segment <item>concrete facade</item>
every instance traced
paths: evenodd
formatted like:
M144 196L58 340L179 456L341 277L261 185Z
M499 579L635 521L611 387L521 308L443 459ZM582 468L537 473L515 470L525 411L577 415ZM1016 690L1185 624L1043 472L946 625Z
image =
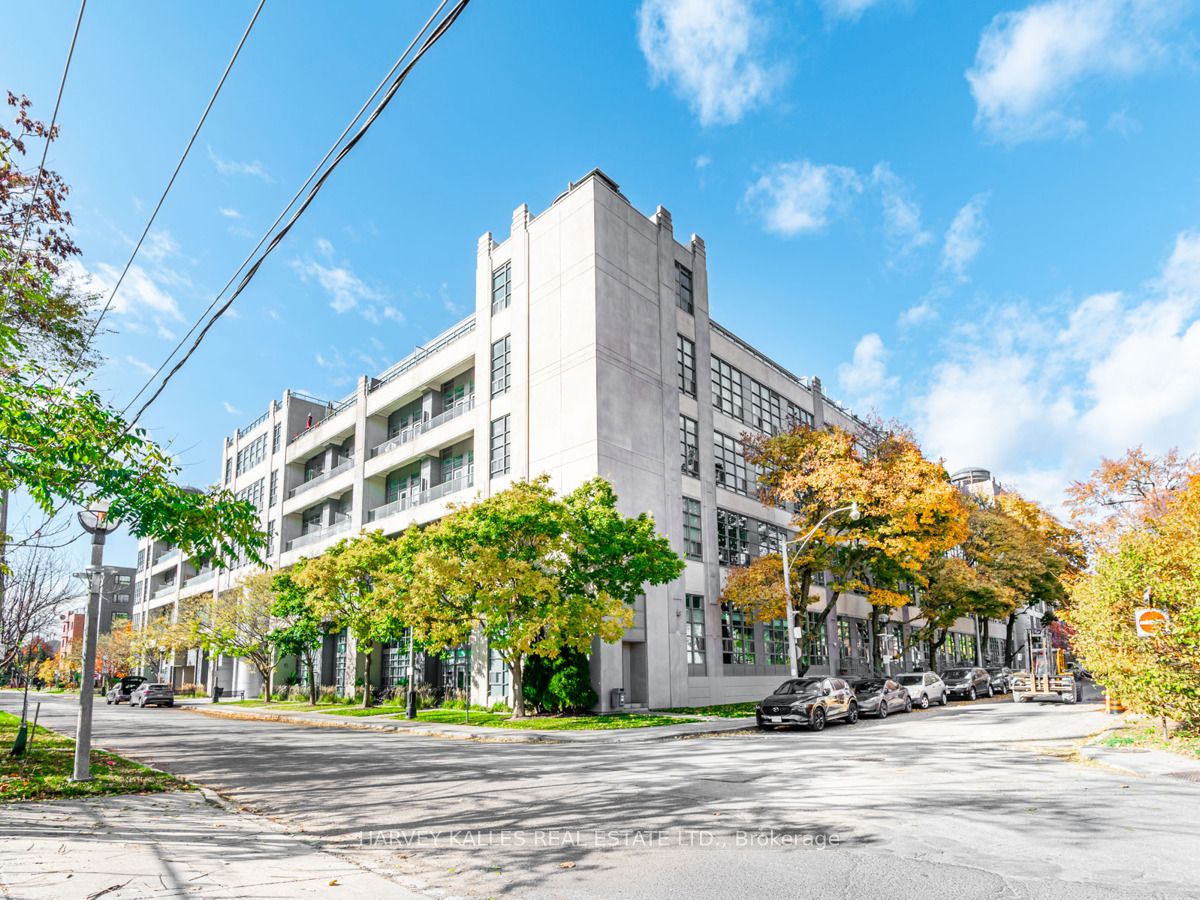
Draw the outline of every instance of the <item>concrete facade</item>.
M363 529L393 534L444 515L448 503L489 496L517 479L546 474L561 492L599 474L612 482L626 515L647 511L688 563L678 582L650 589L635 609L635 622L620 642L593 646L593 681L605 710L620 687L629 705L669 707L761 698L787 674L782 626L743 625L718 603L724 568L776 548L789 520L785 512L759 504L737 440L746 431L775 431L797 421L861 430L862 422L822 394L820 381L793 375L711 320L705 245L697 235L677 240L670 214L660 206L649 218L634 208L607 176L597 170L572 185L538 216L518 206L507 238L482 235L476 249L476 312L378 376L362 376L354 393L334 403L287 391L261 417L224 440L220 465L221 485L256 502L272 539L267 561L285 567ZM236 584L244 570L218 571L159 542L144 541L136 605L139 622ZM848 596L828 622L823 669L855 672L858 624L869 611L863 598ZM469 665L473 697L504 700L508 682L483 647L474 646ZM321 656L324 683L353 684L353 646L335 639ZM233 661L222 661L217 673L223 685L257 691L256 678ZM376 650L373 673L398 672L403 646ZM186 680L211 678L198 654L175 660ZM438 667L445 682L462 683L468 662L456 659ZM902 610L894 626L903 630L916 610ZM974 624L962 621L955 633L974 636ZM893 664L906 669L922 662L911 657ZM813 604L822 602L826 588L816 585Z

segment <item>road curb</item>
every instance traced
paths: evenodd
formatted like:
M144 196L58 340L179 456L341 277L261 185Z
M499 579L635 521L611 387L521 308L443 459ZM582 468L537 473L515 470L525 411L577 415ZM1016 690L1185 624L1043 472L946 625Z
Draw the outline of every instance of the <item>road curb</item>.
M281 713L215 709L204 706L179 705L177 709L212 717L253 721L264 721L318 728L334 728L401 735L405 736L486 743L596 744L648 743L726 735L745 728L744 723L734 727L712 728L708 730L685 732L638 734L639 729L583 732L587 737L565 734L552 736L528 731L488 734L417 729L380 721L364 722L328 719L324 720Z

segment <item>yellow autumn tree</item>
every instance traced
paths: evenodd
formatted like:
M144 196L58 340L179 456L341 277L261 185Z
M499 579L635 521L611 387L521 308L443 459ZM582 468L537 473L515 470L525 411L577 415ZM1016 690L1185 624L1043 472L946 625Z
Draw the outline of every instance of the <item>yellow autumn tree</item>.
M800 655L823 625L842 592L863 594L871 605L877 627L895 610L912 602L914 589L922 586L928 561L958 545L967 535L968 511L941 463L927 459L910 433L898 426L870 428L858 435L839 428L816 429L803 426L774 436L745 435L746 456L760 474L760 497L765 503L792 511L791 529L798 535L813 534L807 546L790 560L794 579L793 600L802 632ZM731 570L722 598L760 622L785 617L781 558L774 553L746 567ZM811 622L805 614L814 573L831 572L830 596ZM861 517L828 514L856 503ZM873 666L880 665L878 642L871 649Z

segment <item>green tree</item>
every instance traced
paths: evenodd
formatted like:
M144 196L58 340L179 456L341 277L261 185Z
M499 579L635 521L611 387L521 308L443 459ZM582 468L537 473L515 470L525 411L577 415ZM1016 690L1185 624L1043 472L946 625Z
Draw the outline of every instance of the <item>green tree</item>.
M339 541L318 557L302 559L292 570L291 578L295 586L306 592L313 616L328 623L331 631L345 630L355 639L357 652L362 654L364 662L363 707L371 705L371 652L376 641L396 639L403 627L384 602L387 595L381 588L387 574L398 571L400 550L410 538L391 540L377 530Z
M278 658L271 640L273 625L271 612L276 599L270 572L260 572L245 577L240 584L220 594L210 602L199 605L193 622L194 634L203 649L214 658L222 655L247 660L262 679L264 702L269 703L273 689L273 678Z
M525 716L524 661L531 653L551 660L568 651L587 652L594 637L615 642L632 622L632 605L648 584L664 584L678 577L684 564L658 534L648 513L628 518L616 510L617 497L604 479L593 479L560 499L544 478L517 483L484 501L457 508L422 533L410 577L392 577L392 598L420 644L437 650L461 646L476 632L497 652L511 673L515 716Z
M314 706L320 696L316 678L316 655L322 644L326 631L325 623L316 612L306 592L295 583L290 572L283 571L273 574L272 589L276 597L271 609L275 627L269 637L278 652L302 659L307 676L310 701Z

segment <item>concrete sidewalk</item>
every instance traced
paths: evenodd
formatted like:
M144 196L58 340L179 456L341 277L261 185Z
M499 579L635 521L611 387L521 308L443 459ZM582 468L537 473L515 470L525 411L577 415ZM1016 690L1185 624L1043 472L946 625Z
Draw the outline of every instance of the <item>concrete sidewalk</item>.
M348 897L374 897L413 900L426 896L315 847L262 817L230 811L198 791L3 805L0 815L0 896L25 898L154 897L290 897L315 894Z
M561 731L557 730L518 729L435 723L392 718L388 715L356 717L306 711L272 710L216 704L204 701L183 701L176 704L177 708L210 716L276 722L313 727L354 729L409 734L414 736L505 743L569 743L602 744L644 743L732 732L754 727L754 718L723 719L712 718L697 722L683 722L679 724L622 729Z
M1200 760L1158 749L1133 747L1109 747L1093 742L1081 748L1080 755L1086 759L1135 775L1149 777L1171 777L1200 784Z

